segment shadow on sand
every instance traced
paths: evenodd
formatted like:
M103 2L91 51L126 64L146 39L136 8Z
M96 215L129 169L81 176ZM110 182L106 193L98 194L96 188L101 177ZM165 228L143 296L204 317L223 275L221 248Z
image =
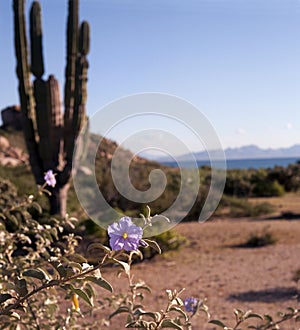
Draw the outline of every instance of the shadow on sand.
M279 288L274 288L256 291L248 291L240 293L234 294L229 295L227 299L231 301L250 302L256 302L271 303L280 301L284 301L293 299L298 302L300 301L300 297L295 287L277 287Z

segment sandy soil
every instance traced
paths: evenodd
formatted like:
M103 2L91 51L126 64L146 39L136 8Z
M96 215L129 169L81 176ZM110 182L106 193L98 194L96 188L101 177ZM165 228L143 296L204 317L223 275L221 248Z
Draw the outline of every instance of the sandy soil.
M181 297L192 296L206 298L212 317L223 321L230 320L229 325L233 326L233 309L237 308L275 315L279 311L284 311L287 306L299 307L299 301L297 301L297 286L293 279L294 272L300 268L299 254L300 250L300 221L294 220L251 220L247 219L237 220L222 219L209 221L203 224L195 223L184 223L177 226L176 230L187 238L189 242L178 251L165 253L150 260L133 266L133 271L136 279L143 279L153 290L152 294L146 295L145 304L150 309L159 310L164 308L166 301L165 290L187 288ZM246 241L251 234L258 234L268 232L277 239L276 244L258 248L237 247ZM117 279L115 272L108 270L103 274L105 278L111 281L116 292L123 291L126 286L125 278ZM194 330L218 329L214 326L206 323L204 315L198 315L194 319ZM122 329L122 316L114 320L109 328L114 330ZM287 330L295 330L300 328L290 323L281 328Z

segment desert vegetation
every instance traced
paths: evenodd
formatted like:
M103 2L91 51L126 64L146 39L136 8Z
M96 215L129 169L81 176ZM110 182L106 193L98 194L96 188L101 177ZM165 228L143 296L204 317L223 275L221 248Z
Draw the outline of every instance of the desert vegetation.
M234 311L235 321L218 314L219 319L213 317L216 303L212 297L207 298L205 293L196 295L192 284L183 284L175 290L168 291L165 297L165 313L155 312L155 303L150 299L150 308L145 307L142 301L133 303L133 299L147 298L149 289L144 280L133 282L128 274L136 272L142 276L136 263L142 257L154 264L148 269L161 271L181 255L190 264L189 250L196 244L193 237L184 230L173 230L145 242L149 247L143 247L127 252L114 251L107 232L99 227L86 217L77 200L74 190L70 190L68 208L70 214L78 217L56 218L51 216L47 199L42 192L47 186L41 187L37 190L30 168L27 164L14 167L6 166L0 167L1 179L1 276L2 280L1 303L3 328L51 329L64 326L69 329L75 329L83 326L90 329L108 327L113 329L127 327L157 329L161 327L184 329L211 329L220 328L245 329L251 326L256 329L271 329L275 327L283 329L293 329L293 322L298 320L298 310L291 308L278 316L263 311L251 312L246 309ZM270 197L256 197L255 189L256 179L261 184L261 172L271 183L276 173L280 173L280 187L289 187L289 172L297 173L298 163L285 168L276 168L265 170L236 170L228 171L229 180L225 187L226 192L214 217L225 224L228 218L235 219L242 217L266 219L273 214L275 218L287 212L278 208L278 200L297 198L297 190L295 184L292 191L288 188L284 188L284 195L271 194ZM97 168L99 186L103 188L103 181L107 179L104 194L111 205L123 210L130 215L140 211L145 212L145 206L133 204L126 204L114 189L109 172L110 156L117 146L114 142L104 139L98 153ZM260 230L248 232L244 237L224 244L223 250L229 243L232 249L264 249L278 244L281 240L282 235L271 228L265 227ZM135 159L131 173L132 182L140 189L147 189L147 173L160 164L142 159ZM155 214L167 207L176 194L180 180L180 173L174 168L160 167L166 172L171 183L165 194L171 194L160 202L160 208L153 209L151 214ZM246 182L251 187L246 196L232 191L230 177ZM114 270L113 263L123 272L121 288L113 275ZM24 145L21 138L13 139L9 131L2 131L4 136L13 144L14 139L20 148ZM210 168L201 168L202 183L207 184L210 179ZM298 281L298 267L289 273L291 281ZM185 220L193 224L193 212ZM124 156L133 157L129 151L124 151ZM156 255L163 251L159 264ZM297 214L297 210L289 208L290 212ZM127 278L128 291L124 290ZM192 211L201 206L198 204L193 207ZM278 174L274 180L279 183ZM210 240L208 232L205 239ZM151 218L150 214L146 214L146 218Z
M184 184L188 187L190 182L197 178L201 182L194 203L178 227L151 238L144 233L158 221L171 222L163 214L174 202L181 190L182 181L180 169L168 167L133 155L129 150L119 149L121 163L130 162L129 177L131 183L140 194L150 188L149 176L156 168L164 172L167 184L162 194L147 205L125 198L118 190L113 180L112 167L120 165L111 163L118 147L117 143L88 132L88 118L86 114L87 82L89 43L89 24L84 21L79 25L79 0L68 0L66 60L64 94L64 114L61 110L59 84L54 75L43 78L45 72L43 56L41 7L39 1L33 1L30 11L29 30L25 22L25 0L13 0L15 53L20 105L12 108L20 115L18 125L0 127L0 329L20 330L27 329L120 329L125 328L148 329L220 329L228 330L251 329L296 329L300 319L299 310L293 307L299 300L299 266L294 251L299 248L299 226L294 220L299 218L298 209L281 204L298 201L300 184L300 163L266 169L228 170L223 196L212 218L201 227L197 220L211 188L213 170L207 166L201 167L195 177L186 169L190 176ZM96 148L95 169L96 183L109 206L123 214L117 219L111 220L106 229L100 228L85 212L78 200L72 182L72 176L89 169L73 165L82 157L86 157ZM133 222L138 215L140 223Z

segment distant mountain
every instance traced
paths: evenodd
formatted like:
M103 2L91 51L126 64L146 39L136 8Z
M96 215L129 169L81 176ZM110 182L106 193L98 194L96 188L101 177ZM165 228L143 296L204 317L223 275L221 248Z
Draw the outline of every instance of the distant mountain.
M241 147L235 148L228 148L224 150L226 159L257 159L280 158L285 158L300 157L300 144L297 144L287 148L283 148L273 149L274 148L263 149L255 145L249 145ZM195 152L194 155L197 161L201 161L209 159L207 150L200 152ZM213 150L209 153L214 159L218 159L222 154L222 150ZM182 155L177 157L177 160L182 161L187 161L191 160L191 155ZM161 157L155 159L160 162L164 162L175 161L171 157ZM143 156L147 158L145 154Z

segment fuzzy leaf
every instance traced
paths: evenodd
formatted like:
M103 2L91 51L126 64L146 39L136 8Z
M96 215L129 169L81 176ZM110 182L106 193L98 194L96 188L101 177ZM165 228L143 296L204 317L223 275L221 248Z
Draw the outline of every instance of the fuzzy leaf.
M180 307L173 305L170 309L170 311L174 311L182 315L185 319L185 321L188 321L189 317L188 316Z
M15 282L15 289L18 294L22 297L24 297L28 293L26 280L24 279L17 279L16 277Z
M135 288L140 290L144 290L150 293L152 292L150 287L143 283L137 283L136 285L135 283Z
M0 304L13 297L12 295L5 293L4 294L0 294Z
M264 319L262 316L256 313L249 313L246 318L248 319L249 318L258 318L262 320Z
M59 264L56 268L56 269L61 277L62 278L66 277L67 275L67 270L63 265Z
M111 250L107 247L100 243L93 243L89 245L87 251L88 249L88 253L89 252L94 249L100 249L105 251L106 252L110 252Z
M31 269L24 271L22 274L23 276L35 278L41 280L45 280L46 278L46 277L45 273L40 270L36 269Z
M7 216L7 219L13 223L14 225L19 226L19 224L18 220L14 215L10 214Z
M111 314L109 315L109 319L110 319L116 315L123 313L130 313L129 307L125 306L120 306L118 309Z
M87 293L81 289L74 288L73 285L70 284L66 286L73 292L83 299L86 303L92 307L93 307L93 304L89 297Z
M105 289L111 292L113 292L113 289L110 283L102 278L98 278L93 276L87 276L85 279L92 282Z
M78 269L81 273L82 271L82 267L79 263L75 262L70 262L68 265L69 267Z
M79 254L75 254L77 253L70 255L69 254L68 259L71 261L79 263L85 263L87 262L86 258L85 258Z
M130 322L132 323L127 323L125 326L125 328L130 328L147 329L156 329L152 327L153 328L149 327L152 325L153 326L157 325L153 322L149 322L144 320L137 320L139 321Z
M130 266L125 262L118 260L114 258L113 259L114 261L121 265L124 269L126 274L129 275L130 275Z
M39 214L42 214L43 212L42 208L37 202L33 202L32 201L31 206L37 210Z
M145 311L141 308L138 308L134 313L135 316L148 316L152 318L158 323L161 318L161 313L157 312L149 312Z
M264 317L268 322L272 322L273 320L273 319L270 315L266 314L265 313Z
M218 320L211 320L207 323L211 323L218 326L222 327L223 329L226 328L226 325L222 322Z
M9 315L12 317L16 318L18 320L22 319L21 318L19 314L15 312L13 312Z
M163 321L161 325L162 328L171 328L181 330L183 330L183 328L179 325L173 321L168 319L167 319L163 320Z
M149 245L149 246L160 254L162 253L161 249L157 242L152 240L146 239L143 240Z
M86 283L85 286L85 291L88 295L90 298L95 297L95 295L93 287L88 283Z

